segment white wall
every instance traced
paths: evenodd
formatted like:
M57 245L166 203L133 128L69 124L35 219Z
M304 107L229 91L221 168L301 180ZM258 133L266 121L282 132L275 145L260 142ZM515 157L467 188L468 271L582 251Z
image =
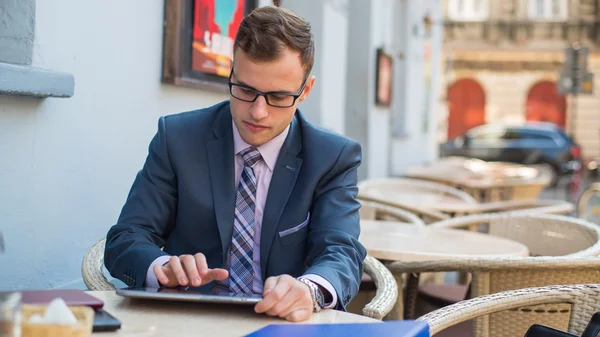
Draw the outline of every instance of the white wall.
M54 70L73 73L75 80L75 95L68 99L36 99L0 96L0 229L5 235L7 252L0 255L0 289L81 287L80 270L81 259L88 248L105 235L108 229L116 220L135 175L145 160L148 143L155 132L158 116L202 107L218 102L228 96L160 84L163 24L163 1L146 1L142 7L138 2L113 0L97 1L64 0L60 1L37 1L34 65Z
M381 177L389 176L390 166L391 109L387 107L380 107L375 105L376 67L376 49L382 46L387 53L393 53L391 46L394 33L393 30L395 20L394 11L397 0L373 0L371 3L372 9L370 15L371 40L369 69L370 81L368 100L370 106L371 106L368 120L369 126L369 143L366 149L369 153L368 170L368 178ZM392 78L392 86L399 80L396 78ZM394 67L397 63L397 58L394 56ZM392 96L392 100L397 100L398 98Z
M436 116L439 93L437 74L441 47L440 4L438 0L417 1L409 0L374 0L370 1L350 0L346 111L346 134L360 141L363 146L363 164L359 170L359 179L382 177L402 174L408 167L421 164L437 157L437 143L435 137L437 122ZM375 106L376 68L376 50L381 47L394 57L393 95L391 107ZM433 26L431 43L432 51L431 60L432 68L431 89L428 108L425 104L424 55L424 34L423 19L428 12L433 20L439 23Z
M395 117L398 114L404 118L404 127L401 134L394 134L391 147L391 175L402 175L410 166L421 165L438 157L438 148L436 136L437 130L439 99L439 77L442 39L441 15L440 0L423 0L419 1L405 0L396 0L400 7L400 12L396 14L404 24L401 35L395 35L393 42L393 49L404 56L395 66L400 68L395 79L402 89L395 92L393 108ZM431 33L431 87L429 97L426 102L424 71L425 31L423 20L428 13L434 22Z

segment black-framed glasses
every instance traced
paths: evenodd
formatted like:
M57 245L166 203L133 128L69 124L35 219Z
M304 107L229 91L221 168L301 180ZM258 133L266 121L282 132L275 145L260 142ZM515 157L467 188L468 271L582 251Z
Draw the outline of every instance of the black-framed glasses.
M277 91L273 92L262 92L248 86L232 82L231 79L233 72L233 67L232 69L229 78L230 95L239 100L246 102L254 102L259 96L263 96L268 105L279 108L287 108L293 106L298 98L302 93L308 80L308 76L304 81L301 88L297 94Z

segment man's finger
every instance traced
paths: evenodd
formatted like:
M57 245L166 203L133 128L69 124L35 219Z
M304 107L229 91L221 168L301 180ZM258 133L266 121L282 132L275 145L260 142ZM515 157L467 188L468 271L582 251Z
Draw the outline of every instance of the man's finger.
M289 309L297 303L301 298L299 292L292 287L284 296L281 300L268 310L266 312L267 315L272 316L279 316L284 318L288 315L282 315L282 313L286 312L290 312L294 311Z
M283 310L277 315L280 317L286 319L295 311L301 310L305 309L308 310L312 313L314 309L313 305L312 296L310 293L306 293L305 289L301 288L294 290L300 293L296 297L297 299L295 303L294 303L285 310Z
M263 296L266 296L269 292L273 290L273 289L279 281L280 277L268 277L264 285Z
M202 280L202 285L209 283L215 280L221 281L222 280L226 279L229 275L227 270L219 268L214 268L216 269L208 269L206 274Z
M172 256L169 261L168 267L169 267L178 281L179 285L185 286L189 283L188 282L187 278L180 261L179 257L175 256Z
M159 282L159 284L166 285L169 283L169 279L163 269L163 266L159 264L155 264L153 268L154 273L157 278L157 279Z
M284 318L287 320L293 322L299 322L304 321L310 318L312 314L312 309L300 309L295 311L294 311L286 317Z
M255 311L258 313L263 313L269 310L282 300L286 295L292 286L294 281L291 277L288 279L281 276L277 278L276 283L273 288L269 292L265 291L263 300L258 303L255 307Z
M201 284L205 284L204 278L205 278L208 271L208 268L206 259L205 255L201 253L198 253L194 255L194 257L197 269L199 273Z
M198 272L196 260L193 256L189 255L181 255L180 258L186 275L189 281L192 286L201 286L201 278Z

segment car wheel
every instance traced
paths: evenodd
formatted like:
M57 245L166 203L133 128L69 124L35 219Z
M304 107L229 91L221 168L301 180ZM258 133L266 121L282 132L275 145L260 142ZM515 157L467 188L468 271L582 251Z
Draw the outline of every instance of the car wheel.
M546 163L539 163L541 164L537 164L538 168L541 170L545 171L550 177L550 186L555 188L558 183L559 177L559 175L555 167L550 164Z

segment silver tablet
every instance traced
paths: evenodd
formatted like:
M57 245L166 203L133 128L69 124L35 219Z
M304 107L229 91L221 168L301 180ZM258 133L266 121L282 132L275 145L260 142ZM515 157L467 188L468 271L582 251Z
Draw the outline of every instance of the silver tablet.
M117 294L124 297L133 298L149 299L178 301L199 302L221 303L251 305L258 303L262 300L262 295L257 294L247 295L238 295L226 292L212 290L209 292L201 292L197 290L192 290L186 287L169 288L130 287L115 290Z

